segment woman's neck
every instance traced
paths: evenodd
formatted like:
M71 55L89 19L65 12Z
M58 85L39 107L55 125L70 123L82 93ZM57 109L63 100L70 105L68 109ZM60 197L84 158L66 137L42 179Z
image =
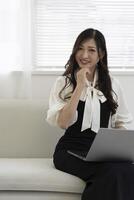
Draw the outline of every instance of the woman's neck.
M95 70L90 72L92 73L89 75L88 73L87 76L88 81L93 82L94 80Z

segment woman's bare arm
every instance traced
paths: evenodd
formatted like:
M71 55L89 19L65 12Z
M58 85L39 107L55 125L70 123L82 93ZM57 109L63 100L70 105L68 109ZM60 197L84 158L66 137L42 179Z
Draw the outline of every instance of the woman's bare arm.
M85 87L87 78L87 73L90 74L89 69L85 68L80 70L79 70L77 74L77 84L75 89L68 103L61 109L59 114L58 121L57 121L60 127L64 129L68 128L69 125L73 122L76 112L79 100L84 87Z

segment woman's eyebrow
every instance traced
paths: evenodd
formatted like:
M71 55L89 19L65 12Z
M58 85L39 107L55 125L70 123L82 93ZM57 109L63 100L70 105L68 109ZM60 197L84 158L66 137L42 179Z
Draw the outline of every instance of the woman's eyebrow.
M88 48L92 48L96 49L96 47L94 46L87 46ZM84 47L84 45L82 44L78 47Z

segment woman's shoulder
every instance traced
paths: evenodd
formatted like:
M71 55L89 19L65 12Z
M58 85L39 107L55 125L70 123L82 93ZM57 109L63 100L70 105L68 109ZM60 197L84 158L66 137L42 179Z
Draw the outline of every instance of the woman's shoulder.
M60 85L61 83L61 85L65 85L67 83L68 84L70 80L69 77L70 76L61 75L57 77L55 81L55 83L56 83Z
M112 85L113 89L118 90L122 87L121 86L120 82L117 78L110 74L111 80Z
M66 77L61 75L56 78L56 82L60 82L65 81L65 79Z
M65 76L59 75L61 76L58 76L55 80L54 85L56 86L63 87L61 86L65 85Z
M57 91L57 89L60 90L63 88L65 89L65 93L66 91L67 93L69 89L70 92L70 88L72 88L70 83L69 85L70 81L69 83L69 78L67 76L61 75L62 76L58 76L55 81L54 84L54 89L55 87ZM65 88L63 87L65 86L67 85L67 87Z

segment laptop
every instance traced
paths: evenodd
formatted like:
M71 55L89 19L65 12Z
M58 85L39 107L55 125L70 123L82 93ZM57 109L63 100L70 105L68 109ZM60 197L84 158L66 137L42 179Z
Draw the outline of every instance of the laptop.
M134 159L134 130L118 129L112 129L104 128L100 128L97 134L96 135L94 140L86 156L79 155L79 153L77 152L69 151L67 152L85 161L92 161L96 162L109 161L132 161L133 163Z

